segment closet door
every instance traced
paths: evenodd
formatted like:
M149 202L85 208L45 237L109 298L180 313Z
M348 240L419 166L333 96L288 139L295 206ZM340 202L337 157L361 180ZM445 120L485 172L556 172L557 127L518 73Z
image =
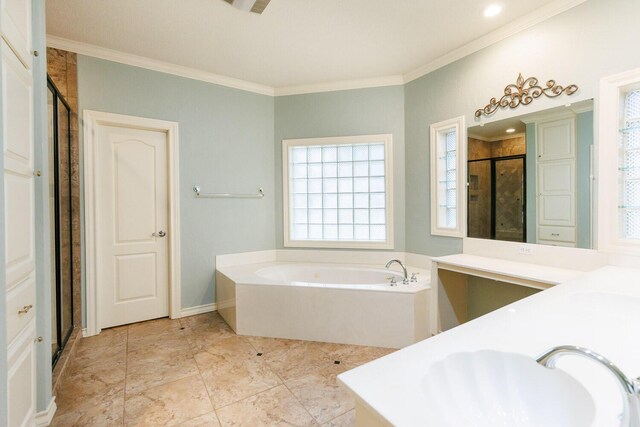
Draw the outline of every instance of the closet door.
M7 325L8 391L8 411L6 423L11 426L32 426L35 421L36 384L35 379L35 313L36 309L35 292L35 225L33 111L33 82L31 71L6 43L5 33L0 43L2 110L3 119L4 195L6 278L7 305L5 313ZM13 3L3 1L3 6ZM21 4L30 2L20 1Z
M0 32L5 40L17 54L19 59L26 67L30 68L31 60L30 55L32 42L31 25L31 1L25 0L0 0Z

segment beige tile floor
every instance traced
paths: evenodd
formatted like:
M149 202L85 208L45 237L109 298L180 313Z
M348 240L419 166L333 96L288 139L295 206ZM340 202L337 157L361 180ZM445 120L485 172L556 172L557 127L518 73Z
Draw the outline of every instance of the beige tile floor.
M161 319L105 330L98 336L83 339L79 342L76 357L72 360L56 401L58 407L52 426L75 426L213 426L217 427L238 426L350 426L354 424L354 402L344 388L337 384L336 375L391 352L387 349L291 340L237 336L216 312L177 320Z

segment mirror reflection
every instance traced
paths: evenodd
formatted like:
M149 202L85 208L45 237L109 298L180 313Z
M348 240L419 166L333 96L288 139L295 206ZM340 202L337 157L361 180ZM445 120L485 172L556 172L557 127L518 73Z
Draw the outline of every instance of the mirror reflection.
M468 237L584 248L592 248L592 191L591 174L593 135L593 100L582 102L476 126L468 128L468 181L467 204L468 222Z

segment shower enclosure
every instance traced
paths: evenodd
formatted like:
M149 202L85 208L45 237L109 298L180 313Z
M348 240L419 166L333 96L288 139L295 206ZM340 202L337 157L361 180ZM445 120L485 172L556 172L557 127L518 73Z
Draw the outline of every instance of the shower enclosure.
M51 291L52 299L52 364L55 365L73 330L73 318L72 267L73 263L72 252L72 211L71 188L71 109L56 87L52 80L48 77L48 97L49 175L51 225L51 249L52 287Z
M525 155L512 156L473 160L468 161L468 207L469 211L468 220L468 237L520 242L526 242L525 161Z

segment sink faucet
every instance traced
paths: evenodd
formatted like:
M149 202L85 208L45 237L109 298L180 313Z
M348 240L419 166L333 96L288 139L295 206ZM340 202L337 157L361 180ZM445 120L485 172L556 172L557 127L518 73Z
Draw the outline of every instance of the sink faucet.
M538 358L537 362L546 367L551 369L555 368L556 363L559 358L564 355L576 355L584 357L594 361L605 367L617 380L625 397L623 400L624 406L623 421L621 425L631 427L640 427L640 379L630 379L614 364L604 357L588 349L576 346L558 346L549 350Z
M408 279L407 270L406 268L401 261L397 259L393 259L388 262L385 267L386 268L388 269L393 263L398 263L401 267L403 269L404 277L403 284L407 284L408 283Z

